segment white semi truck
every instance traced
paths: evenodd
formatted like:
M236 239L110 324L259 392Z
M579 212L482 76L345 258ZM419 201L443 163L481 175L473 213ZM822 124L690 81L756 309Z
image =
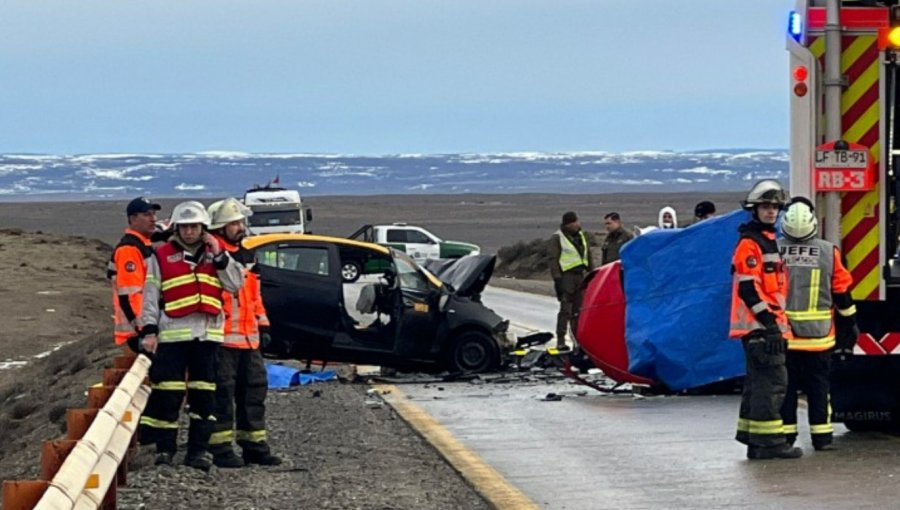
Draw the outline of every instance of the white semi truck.
M249 190L244 194L243 201L253 212L248 221L250 233L254 235L274 233L309 233L309 224L312 220L312 211L308 208L304 208L299 191L270 186L261 187L257 186Z

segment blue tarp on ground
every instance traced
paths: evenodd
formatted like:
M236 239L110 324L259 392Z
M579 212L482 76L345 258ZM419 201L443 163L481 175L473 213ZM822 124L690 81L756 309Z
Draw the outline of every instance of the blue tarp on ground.
M732 254L738 240L738 226L750 219L749 213L739 210L683 229L655 231L638 237L624 246L621 254L626 302L626 323L625 336L629 359L629 372L662 382L673 390L682 390L744 375L744 357L740 342L728 339L732 278L730 270Z
M315 382L321 382L331 380L336 378L336 371L324 371L304 373L297 369L276 364L271 364L267 363L268 385L269 389L284 389L290 386L305 385Z

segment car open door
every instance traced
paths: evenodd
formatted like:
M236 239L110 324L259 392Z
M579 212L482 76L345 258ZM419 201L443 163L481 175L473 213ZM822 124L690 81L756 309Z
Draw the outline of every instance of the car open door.
M439 288L432 284L421 271L404 256L395 252L395 261L398 283L398 303L394 313L397 323L395 351L398 355L411 358L425 358L435 342L439 315L438 304Z
M259 268L263 301L272 326L273 341L294 344L301 352L317 352L330 346L334 338L341 316L340 307L342 288L338 255L335 246L321 243L295 242L279 243L275 242L257 247L256 254Z

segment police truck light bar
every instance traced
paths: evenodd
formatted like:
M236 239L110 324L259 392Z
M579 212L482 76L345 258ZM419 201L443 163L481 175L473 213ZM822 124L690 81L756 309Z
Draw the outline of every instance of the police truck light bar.
M799 13L793 11L789 13L788 32L795 41L800 42L802 35L802 19Z

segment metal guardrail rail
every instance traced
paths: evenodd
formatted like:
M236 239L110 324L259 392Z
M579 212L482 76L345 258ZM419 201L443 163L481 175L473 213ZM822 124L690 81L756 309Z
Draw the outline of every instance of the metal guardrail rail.
M17 502L17 508L32 508L42 510L82 510L114 507L117 473L124 477L126 458L151 390L144 382L148 374L151 360L143 355L138 355L112 391L105 403L96 413L83 435L74 444L51 479L43 482L4 482L4 493L8 489L7 484L43 484L38 490L44 491L33 507L30 502ZM112 490L112 499L107 495Z

